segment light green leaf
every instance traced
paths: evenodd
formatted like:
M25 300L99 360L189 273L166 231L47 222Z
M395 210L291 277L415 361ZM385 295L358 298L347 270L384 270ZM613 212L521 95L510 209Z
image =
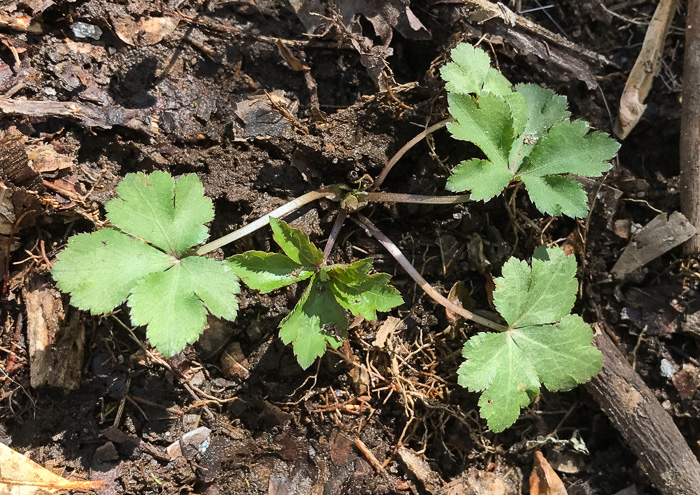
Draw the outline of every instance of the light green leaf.
M601 371L602 361L602 353L590 345L593 337L593 333L590 327L577 315L567 315L558 323L554 325L527 327L511 332L515 343L525 356L526 360L530 361L542 383L551 391L569 390L582 383L587 381Z
M78 308L89 311L93 314L103 314L111 311L125 301L132 289L140 279L154 272L161 271L171 267L176 260L170 256L148 245L114 229L104 229L90 234L80 234L70 238L66 249L59 253L51 271L57 286L60 290L71 294L71 303Z
M336 264L322 267L321 272L322 280L329 280L333 278L347 285L357 285L363 282L368 274L372 267L373 258L365 258L349 264Z
M513 178L523 180L534 203L540 211L553 215L584 216L588 213L587 197L580 185L562 175L599 176L611 167L609 162L619 149L619 144L604 133L589 133L589 125L582 121L569 122L566 98L535 84L519 84L513 89L501 74L489 66L489 58L486 53L467 44L461 44L452 51L453 61L442 68L441 73L447 84L449 110L456 121L447 125L454 138L472 142L484 152L489 161L474 159L461 162L448 180L447 189L453 191L470 191L473 200L488 200L501 192Z
M573 306L578 288L575 256L566 256L562 249L541 246L534 254L531 267L525 262L512 258L503 266L502 277L495 280L494 305L508 323L508 329L501 333L480 333L468 340L462 352L466 360L460 367L458 382L473 392L483 392L479 404L482 416L487 419L489 428L496 432L501 431L515 422L521 408L527 406L534 397L538 395L541 383L551 390L566 390L587 381L601 370L602 354L591 345L593 333L589 326L578 316L569 314Z
M520 409L529 405L533 397L538 395L541 384L533 367L527 360L508 332L502 333L480 333L468 340L463 349L463 355L466 360L460 367L458 374L458 383L473 392L482 392L479 402L481 416L487 419L488 428L495 432L501 432L516 421L520 413Z
M207 258L193 256L182 259L180 263L166 271L153 273L142 279L134 288L128 300L131 311L131 320L134 325L146 325L148 339L164 356L170 357L180 352L187 344L195 342L203 331L206 323L207 309L215 316L234 321L238 307L235 294L240 291L236 275L226 264Z
M595 132L588 134L589 126L585 121L563 122L554 123L545 137L539 140L518 173L523 177L530 175L539 176L568 173L583 176L595 177L600 175L611 168L610 161L618 151L620 144L604 133Z
M458 94L448 94L449 111L457 122L451 122L447 126L454 138L469 141L477 145L496 166L507 169L509 152L514 139L514 126L510 106L503 98L487 93L483 93L478 101L469 96Z
M197 176L193 174L184 175L176 183L170 175L164 172L157 171L147 175L140 172L127 174L117 187L117 191L120 197L106 203L107 217L115 226L127 233L140 238L165 251L179 257L192 247L203 242L208 237L208 229L204 224L212 220L214 212L211 200L203 195L203 187Z
M270 225L272 229L275 242L280 246L287 256L297 263L309 267L313 267L322 264L324 260L323 252L312 244L307 234L297 229L292 228L285 222L275 218L270 218Z
M502 276L494 280L496 288L493 294L494 305L511 328L554 323L569 313L573 307L578 289L578 283L575 277L577 266L575 256L566 256L563 250L556 248L547 248L532 259L532 268L526 262L511 258L502 267Z
M256 251L250 251L232 256L225 261L242 281L251 288L265 293L306 279L312 276L314 272L306 269L285 255L277 253L268 253Z
M337 348L340 344L340 340L323 330L325 325L332 323L342 330L347 329L347 322L344 309L336 301L330 288L315 274L311 279L309 285L293 310L280 322L280 337L285 344L292 343L294 352L301 367L305 370L319 357L325 353L327 343Z
M503 97L510 107L513 124L514 136L518 136L524 132L526 128L528 117L528 109L526 100L522 94L513 92L505 95Z
M529 197L541 212L554 216L565 215L575 218L585 218L588 214L587 196L581 184L572 177L551 175L542 177L534 176L527 176L523 178Z
M361 315L368 320L372 321L377 319L376 311L387 312L404 302L399 292L388 284L392 276L385 274L375 274L359 277L350 285L343 283L339 278L331 277L329 285L336 299L340 305L349 310L356 316Z
M561 121L566 120L570 117L570 113L567 109L567 100L565 96L557 95L553 90L543 88L536 84L518 84L515 88L518 93L523 95L526 102L527 114L526 120L527 122L524 132L528 134L533 134L537 136L541 136L555 123Z
M440 72L442 77L446 82L446 88L449 93L472 94L479 95L483 90L500 95L512 93L512 85L502 74L492 67L488 54L482 50L466 43L462 43L451 51L451 57L453 61L442 67Z
M475 159L462 162L453 169L452 174L448 179L446 189L454 192L471 191L471 199L475 201L485 201L489 200L502 192L509 183L513 177L512 173L502 166L498 166L487 160Z

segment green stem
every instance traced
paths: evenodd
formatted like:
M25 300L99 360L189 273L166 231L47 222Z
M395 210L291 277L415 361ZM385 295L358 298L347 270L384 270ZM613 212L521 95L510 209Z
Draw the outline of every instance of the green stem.
M450 301L441 294L425 280L405 257L398 247L369 220L361 214L357 214L359 224L364 227L368 234L377 239L397 261L426 294L444 307L455 313L467 319L497 331L507 331L507 327L475 314L456 304Z
M326 197L331 197L338 202L341 197L341 192L345 186L338 184L333 185L325 186L313 191L307 193L291 201L250 223L218 239L208 243L198 248L194 253L198 255L203 255L222 247L239 239L267 225L270 217L277 218L282 217L315 200Z
M430 134L444 127L451 122L455 120L451 117L450 117L427 128L412 139L407 143L392 157L376 179L371 189L372 191L376 191L382 184L393 167L403 156L407 152L420 141Z

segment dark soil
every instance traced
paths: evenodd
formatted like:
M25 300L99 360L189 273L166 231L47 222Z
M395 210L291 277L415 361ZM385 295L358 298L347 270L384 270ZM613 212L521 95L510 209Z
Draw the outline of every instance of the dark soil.
M388 346L373 346L376 332L384 322L353 321L347 343L303 372L290 349L277 339L277 325L301 294L294 288L263 295L244 289L235 323L212 321L202 340L162 365L123 328L129 323L126 307L107 318L80 313L65 300L66 321L79 321L87 329L82 362L71 363L80 373L79 386L73 391L31 386L23 289L32 273L52 284L47 268L70 234L103 225L103 203L115 196L115 186L128 172L164 170L174 174L197 173L217 208L211 238L216 238L323 184L366 184L411 137L447 115L445 93L437 71L459 40L475 42L485 34L504 74L513 82L537 82L568 96L573 117L589 120L595 128L611 133L618 100L657 2L645 1L561 1L546 10L524 16L615 63L590 66L599 86L593 87L537 57L523 53L485 26L469 23L460 2L413 2L411 8L429 33L394 32L387 61L395 79L382 91L347 38L338 28L313 38L289 1L56 2L0 2L1 12L30 14L44 26L42 35L5 30L0 48L0 92L18 98L96 105L112 125L90 126L76 117L3 115L0 128L23 136L23 145L45 143L71 160L71 167L43 173L38 195L44 200L18 229L3 290L1 347L5 380L0 397L0 431L4 443L72 479L106 479L104 493L307 494L431 493L440 484L470 473L494 473L504 481L504 493L526 493L534 450L540 449L558 469L570 494L614 494L635 484L639 494L658 494L599 407L581 388L563 394L544 392L511 429L495 436L478 417L477 398L455 383L461 348L473 327L455 323L417 287L384 250L352 222L346 222L330 258L343 263L372 255L377 270L391 274L406 302L391 314L402 321ZM682 331L684 315L698 312L698 264L673 250L619 281L608 273L629 240L630 226L644 225L660 212L678 211L678 154L683 13L679 13L667 42L663 69L651 93L646 115L624 144L609 176L585 185L597 202L588 221L543 217L517 189L489 202L450 206L375 206L364 211L403 251L424 276L445 295L458 280L464 282L474 308L489 311L488 288L509 255L527 259L540 243L556 243L578 255L582 290L576 309L588 322L603 321L697 452L700 398L695 389L681 393L667 371L698 364L698 335ZM413 148L391 172L382 191L441 195L451 167L477 150L452 140L443 129ZM123 20L181 14L179 25L155 44L124 42ZM320 200L291 217L322 247L337 213L337 204ZM207 442L173 460L166 447L201 425L212 430ZM433 486L400 461L399 446L420 452L439 479ZM295 40L288 48L307 67L317 86L317 100L303 73L291 70L274 41ZM228 255L250 249L273 250L267 228L218 253ZM74 29L79 21L102 29L100 39L77 38ZM382 33L364 16L360 21L365 37L380 47ZM385 468L379 473L355 442L357 437ZM377 1L355 0L358 12ZM144 344L145 332L138 327L133 335ZM537 2L523 2L522 10L537 7ZM520 213L511 219L508 203ZM585 442L584 453L571 439Z

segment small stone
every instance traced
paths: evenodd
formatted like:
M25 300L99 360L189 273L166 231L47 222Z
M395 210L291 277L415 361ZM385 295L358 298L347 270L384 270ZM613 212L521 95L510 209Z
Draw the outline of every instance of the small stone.
M108 441L108 442L101 446L96 449L93 459L93 461L101 463L113 461L119 459L119 455L112 441Z
M99 40L102 35L102 30L97 26L83 22L76 22L70 27L75 37L79 39L85 39L87 38L95 40Z

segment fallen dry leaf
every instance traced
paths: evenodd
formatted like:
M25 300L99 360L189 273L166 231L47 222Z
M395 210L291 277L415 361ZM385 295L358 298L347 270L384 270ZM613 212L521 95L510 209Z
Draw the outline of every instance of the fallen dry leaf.
M562 481L550 465L541 452L537 451L534 455L533 469L529 481L531 495L567 495L567 492Z
M156 44L174 31L179 22L179 17L150 17L142 18L138 21L133 21L130 16L125 16L113 17L112 22L117 36L124 42L130 45L142 47Z
M40 144L36 145L27 146L26 151L28 157L31 161L35 172L39 173L50 172L67 169L71 169L73 165L73 159L71 156L60 154L50 144Z
M103 487L105 481L70 481L49 471L23 455L0 443L0 492L4 495L38 495L48 493L52 494L70 490L95 490Z

